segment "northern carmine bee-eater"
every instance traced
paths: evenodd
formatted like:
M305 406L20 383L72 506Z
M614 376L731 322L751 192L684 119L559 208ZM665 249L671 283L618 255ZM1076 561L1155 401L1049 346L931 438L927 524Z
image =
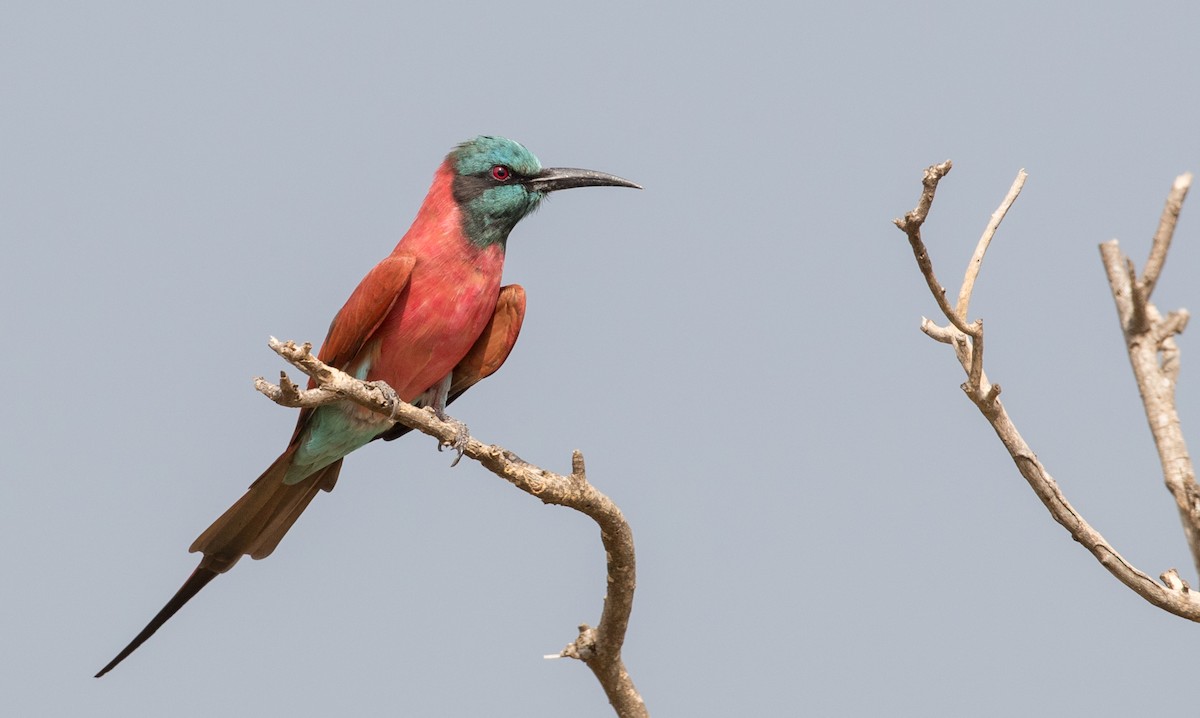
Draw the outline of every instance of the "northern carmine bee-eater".
M364 380L385 380L403 400L443 412L446 405L503 364L516 341L524 316L525 294L519 285L500 286L507 239L512 229L552 191L585 186L641 187L620 177L589 170L542 167L536 157L520 144L501 137L481 136L456 146L445 158L414 221L390 255L366 274L334 319L318 355L321 360ZM259 559L269 556L318 491L332 491L346 455L376 439L393 440L409 430L350 402L302 410L287 448L231 507L195 540L189 551L204 553L198 567L159 613L96 677L102 676L130 655L212 579L233 567L244 554Z

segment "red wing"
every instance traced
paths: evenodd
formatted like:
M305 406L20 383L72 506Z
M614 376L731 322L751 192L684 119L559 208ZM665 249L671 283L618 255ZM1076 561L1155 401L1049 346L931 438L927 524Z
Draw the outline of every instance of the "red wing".
M343 370L359 353L390 311L408 284L415 261L414 257L393 255L385 259L369 271L359 284L331 323L325 340L318 353L318 358L330 366ZM313 409L301 409L291 441L295 443L312 413ZM308 384L309 390L315 387L316 381L310 377Z
M523 288L515 284L501 287L494 315L467 354L454 368L449 395L451 399L460 395L473 385L497 371L506 360L517 340L524 316L526 300Z
M389 312L407 285L416 259L409 256L390 256L373 268L362 280L331 323L327 336L317 356L327 364L342 369L355 358Z
M518 285L510 285L501 288L494 314L470 350L454 368L447 403L451 403L460 395L476 383L494 373L506 360L516 342L523 320L526 302L523 288ZM411 430L400 423L376 437L391 441L407 433Z

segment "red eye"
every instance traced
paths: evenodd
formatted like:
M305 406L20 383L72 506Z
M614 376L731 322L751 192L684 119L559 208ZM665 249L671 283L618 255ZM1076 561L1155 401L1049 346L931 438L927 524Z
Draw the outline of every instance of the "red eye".
M511 172L508 167L501 165L492 166L490 173L492 178L497 181L504 182L511 178Z

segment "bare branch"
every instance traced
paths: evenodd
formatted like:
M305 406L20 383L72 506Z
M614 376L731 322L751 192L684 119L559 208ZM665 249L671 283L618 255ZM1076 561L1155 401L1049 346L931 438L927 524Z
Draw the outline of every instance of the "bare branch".
M920 270L940 308L950 324L945 327L939 327L923 317L922 331L940 342L953 344L959 360L968 374L968 382L961 387L981 409L986 409L1000 392L989 384L983 371L983 325L981 319L967 325L965 312L951 310L945 298L945 290L936 279L931 259L920 235L920 229L929 214L938 182L948 173L953 164L948 160L942 164L929 167L925 171L922 194L915 209L894 222L908 237ZM960 306L964 308L969 304L982 259L997 228L1019 193L1027 174L1021 170L1005 198L992 217L977 247L973 261L969 263L959 295Z
M296 408L312 408L337 401L341 398L337 393L324 389L302 390L292 382L285 372L280 372L280 385L273 385L262 377L257 377L254 381L256 390L276 402L284 406Z
M1200 574L1200 492L1176 407L1175 392L1179 369L1179 349L1174 337L1186 327L1189 315L1186 310L1175 310L1164 317L1149 298L1163 267L1180 211L1192 178L1189 173L1176 178L1169 194L1142 279L1138 281L1133 262L1121 252L1117 239L1101 244L1100 249L1135 378L1162 468L1164 483L1174 498L1195 567Z
M255 380L257 390L283 406L310 407L346 399L433 437L446 446L462 447L463 454L543 503L566 506L586 514L598 523L607 559L607 591L599 625L594 629L582 625L580 635L559 655L581 659L596 675L618 716L632 718L648 717L647 709L620 657L636 588L636 564L632 532L619 507L587 481L582 453L575 451L572 458L572 473L567 477L532 465L504 448L461 437L461 423L441 420L432 411L401 401L390 387L381 382L364 382L323 363L311 353L311 344L297 345L271 338L269 344L280 356L316 380L317 388L299 391L289 380L278 387L261 378Z
M976 279L988 247L992 239L1008 211L1019 195L1028 176L1024 169L1021 169L1005 197L998 208L991 216L965 272L963 284L960 289L956 310L957 315L965 322L968 318L968 310Z
M971 350L971 362L967 368L968 374L968 381L966 389L969 393L976 394L981 398L989 392L984 386L983 362L984 336L982 319L978 319L974 324L977 328L977 333L972 335Z
M1177 569L1171 568L1160 575L1160 578L1170 589L1179 591L1188 592L1190 588L1187 583L1178 574Z
M1145 299L1148 301L1156 285L1166 258L1180 212L1193 178L1192 173L1186 173L1177 177L1167 198L1157 231L1154 236L1151 251L1140 282Z
M934 198L938 184L951 170L953 165L949 159L944 162L927 168L923 180L923 188L921 196L915 209L905 215L903 219L897 219L893 222L903 231L907 233L911 231L918 231L926 220Z
M943 327L923 318L921 330L939 342L951 344L969 379L962 387L991 425L1008 451L1018 469L1053 517L1115 577L1150 603L1181 617L1200 622L1200 600L1172 570L1163 574L1161 584L1128 562L1077 512L1016 429L999 398L1001 386L988 382L982 366L982 321L966 325L965 317L978 267L974 257L968 268L959 302L962 313L948 311L941 287L933 279L933 270L919 235L920 225L928 215L934 195L929 187L931 175L940 178L933 167L926 171L923 193L917 209L895 223L909 236L919 268L950 325ZM1132 283L1114 243L1101 247L1124 327L1135 314ZM1184 313L1162 329L1167 335L1162 344L1187 321ZM1007 198L1000 208L1006 212L1011 203ZM978 247L975 253L981 262L983 253ZM1146 312L1146 317L1158 317L1156 312ZM1020 173L1014 187L1023 179Z
M953 344L955 340L961 333L949 326L945 327L938 325L925 317L922 316L921 331L937 341L948 344Z
M1134 334L1143 334L1149 329L1149 321L1147 317L1147 297L1143 285L1138 281L1135 265L1131 259L1125 257L1125 266L1128 277L1129 291L1131 299L1132 313L1129 319L1128 331Z
M1183 332L1185 329L1190 319L1190 313L1185 309L1180 309L1168 313L1166 317L1157 322L1152 336L1155 342L1160 344Z
M1124 584L1153 605L1186 619L1200 622L1200 598L1182 588L1176 589L1167 584L1160 584L1126 560L1077 511L1068 501L1057 484L1021 437L998 399L993 405L998 409L995 418L987 417L1021 473L1057 522L1061 525L1113 575Z
M940 164L932 166L926 169L923 181L923 190L917 206L903 217L893 220L894 224L908 236L916 261L939 307L952 325L964 333L973 336L975 331L949 306L945 289L937 279L926 247L921 237L921 227L926 220L940 180L946 176L952 168L952 162L948 160Z

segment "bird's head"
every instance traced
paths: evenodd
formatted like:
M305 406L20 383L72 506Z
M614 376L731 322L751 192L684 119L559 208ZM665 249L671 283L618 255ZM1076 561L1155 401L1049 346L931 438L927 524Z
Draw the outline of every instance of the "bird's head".
M542 168L537 158L521 144L503 137L480 136L456 146L447 159L454 172L453 195L462 213L467 236L477 245L485 246L497 243L504 245L510 232L519 221L535 209L548 193L562 189L589 186L621 186L641 189L639 185L615 176L590 170L567 168Z

